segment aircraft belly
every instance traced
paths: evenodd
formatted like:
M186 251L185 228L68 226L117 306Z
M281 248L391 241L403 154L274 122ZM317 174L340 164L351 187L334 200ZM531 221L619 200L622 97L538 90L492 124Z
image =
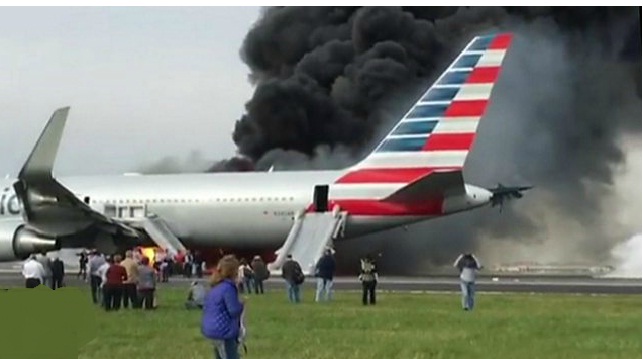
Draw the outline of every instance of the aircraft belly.
M343 239L351 239L363 236L375 232L381 231L430 219L432 217L424 216L349 216L346 223Z
M280 218L269 212L263 211L259 207L227 205L206 205L200 206L192 206L181 209L158 209L153 211L166 221L175 234L179 238L187 245L215 247L233 247L237 248L252 247L271 247L281 245L285 239L292 224L292 218Z

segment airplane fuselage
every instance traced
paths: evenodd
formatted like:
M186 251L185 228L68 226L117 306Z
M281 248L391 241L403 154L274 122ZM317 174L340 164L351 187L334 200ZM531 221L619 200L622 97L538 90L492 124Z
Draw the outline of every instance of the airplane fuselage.
M136 175L69 177L63 177L56 179L96 211L103 213L106 204L127 210L131 208L144 208L147 213L153 213L164 219L174 233L186 246L251 248L262 247L278 247L283 243L298 211L310 209L313 201L313 192L316 185L329 185L329 203L336 203L349 212L344 239L353 238L369 233L427 219L445 214L446 201L441 201L416 208L398 207L365 198L379 198L391 193L403 185L367 186L349 187L334 183L345 171L288 171L284 172L258 172L168 175ZM0 204L0 218L20 217L20 205L11 187L14 180L5 180L3 184L2 200ZM448 212L454 212L480 206L487 202L470 201L465 206ZM487 190L467 185L467 192Z

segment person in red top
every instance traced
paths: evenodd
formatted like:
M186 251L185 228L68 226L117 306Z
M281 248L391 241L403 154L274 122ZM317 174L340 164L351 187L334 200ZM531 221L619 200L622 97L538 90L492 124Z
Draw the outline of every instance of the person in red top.
M126 268L119 264L122 258L119 254L114 255L106 272L105 277L106 280L103 289L104 306L106 311L116 310L120 309L123 292L123 283L127 278L127 273Z

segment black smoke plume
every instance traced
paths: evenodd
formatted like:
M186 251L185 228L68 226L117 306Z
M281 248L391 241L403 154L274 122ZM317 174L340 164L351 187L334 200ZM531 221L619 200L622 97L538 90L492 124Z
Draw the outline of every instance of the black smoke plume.
M475 147L467 161L465 173L468 182L491 187L498 183L535 185L537 189L499 215L495 210L480 210L449 217L339 245L342 260L349 264L367 248L383 252L382 264L388 272L407 273L425 270L429 265L448 263L458 251L481 249L479 245L490 238L497 242L485 248L499 248L507 242L559 243L549 251L561 250L571 260L603 260L615 242L633 235L610 216L611 210L604 199L614 194L614 177L625 158L622 142L629 133L637 137L640 152L641 112L640 88L641 70L640 8L552 7L426 7L283 7L265 9L242 43L241 56L251 70L250 79L257 89L246 105L246 112L235 124L233 139L240 153L264 169L273 165L291 168L336 168L347 165L369 152L379 139L474 35L509 30L517 34L489 109L481 123ZM238 164L222 161L214 167L234 171ZM632 210L640 215L640 203ZM329 160L319 160L320 153Z

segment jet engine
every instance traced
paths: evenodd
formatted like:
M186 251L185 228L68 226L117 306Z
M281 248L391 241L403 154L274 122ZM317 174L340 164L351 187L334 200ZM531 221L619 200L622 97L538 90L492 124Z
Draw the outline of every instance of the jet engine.
M54 251L61 248L58 240L44 237L29 229L19 220L4 220L0 222L0 261L7 261L24 260L31 254L36 253Z

